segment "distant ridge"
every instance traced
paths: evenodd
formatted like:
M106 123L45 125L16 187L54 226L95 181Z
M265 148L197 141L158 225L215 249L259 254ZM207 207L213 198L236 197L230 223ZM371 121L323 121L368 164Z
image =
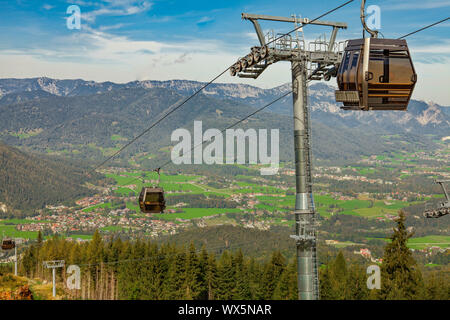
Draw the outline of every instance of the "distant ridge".
M332 127L340 126L353 128L358 127L366 129L382 130L397 133L406 133L418 130L417 134L428 134L445 135L445 131L450 125L450 107L443 107L431 102L411 100L407 112L356 112L340 110L334 99L334 88L323 82L311 84L309 93L313 119ZM42 77L40 78L18 79L0 79L0 105L23 101L28 99L53 95L64 97L84 96L109 92L122 89L156 89L160 88L172 90L183 96L191 94L203 86L203 82L187 80L178 80L156 81L152 80L136 81L120 84L109 82L97 82L78 79L74 80L59 80ZM275 99L290 89L290 83L269 89L264 89L245 84L214 83L201 92L207 96L221 100L225 99L256 107L261 106ZM290 115L292 111L291 98L287 97L280 102L275 104L268 110L281 114Z

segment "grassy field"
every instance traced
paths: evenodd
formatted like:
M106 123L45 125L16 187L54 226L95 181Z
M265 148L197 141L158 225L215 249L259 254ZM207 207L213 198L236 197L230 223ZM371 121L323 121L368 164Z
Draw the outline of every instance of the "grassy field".
M418 237L414 237L409 239L407 245L409 248L419 250L428 248L434 246L442 248L450 248L450 236L438 235L429 235L431 236ZM387 238L383 238L385 239L380 239L390 243L391 240ZM374 238L367 238L368 240Z
M136 191L129 188L124 187L120 187L114 191L117 194L123 196L127 196L131 193L135 195L136 193Z
M428 247L435 246L443 248L450 248L450 236L436 235L431 235L429 236L420 237L414 238L410 238L408 242L408 247L412 248L413 249L424 249Z
M26 224L35 223L36 221L24 219L6 219L4 220L0 220L0 235L5 235L6 237L19 238L32 239L36 239L38 234L38 232L32 231L22 231L16 230L16 225L21 224ZM41 223L48 223L51 221L46 221L42 220L38 222Z
M116 193L127 196L130 191L139 192L143 186L142 179L149 180L157 180L158 176L155 172L140 171L142 172L127 172L120 174L106 174L106 177L114 179L119 187L130 185L135 185L134 191L128 188L120 188L116 190ZM169 175L161 174L160 185L167 191L176 191L185 192L202 193L203 189L190 182L194 182L200 178L200 176L180 175ZM142 177L143 173L145 177Z
M13 132L9 133L9 135L17 137L20 139L27 139L31 137L36 136L42 132L44 130L40 129L35 129L37 130L32 130L27 132L23 132L17 133Z
M343 248L349 246L358 246L363 244L360 244L349 241L342 241L344 242L340 242L336 244L330 244L333 246L339 249L339 248Z
M4 235L3 234L7 237L12 237L30 239L35 239L37 238L38 232L30 231L17 231L15 225L4 225L0 224L0 235Z
M22 219L3 219L5 220L0 220L0 224L8 225L9 224L15 224L13 225L21 224L25 224L36 223L36 221L32 220ZM48 223L51 221L47 221L41 220L37 222L43 223Z
M91 240L93 236L94 235L78 235L74 234L76 235L71 235L68 237L75 239L79 239L77 238L81 239L86 240Z
M98 208L112 208L112 204L108 202L106 203L98 204L84 209L81 211L88 213L93 211Z
M263 186L255 176L237 175L231 187L224 189L219 189L200 183L201 176L195 175L184 175L180 174L170 175L162 173L160 185L166 192L166 197L178 194L199 194L229 197L235 194L248 194L261 193L255 198L260 202L255 205L256 209L272 212L285 212L294 208L295 204L295 195L286 195L286 190L271 185ZM388 214L396 215L400 209L415 203L409 203L396 200L386 201L363 198L348 200L338 200L329 195L323 195L315 194L314 199L316 209L320 215L327 218L335 214L346 214L370 218L383 217ZM149 171L133 171L120 174L107 174L107 177L114 179L119 187L114 193L127 197L131 192L138 193L143 185L141 180L143 175L145 180L157 180L157 173ZM167 217L162 215L161 218L172 220L176 218L189 219L196 217L204 216L202 209L201 213L195 214L191 211L180 216ZM361 167L354 167L362 174L375 174L377 169ZM405 156L399 153L389 156L380 156L384 158L404 160ZM139 207L134 203L128 203L127 207L139 213ZM214 215L208 212L204 215ZM128 185L133 185L133 187L124 187Z
M110 141L125 141L128 139L119 135L112 135L110 139L112 140Z
M396 215L399 209L400 209L410 204L399 201L392 201L388 203L381 201L375 201L359 199L349 200L337 200L327 195L315 195L314 197L316 209L322 217L329 217L333 214L347 214L366 217L369 218L382 217L387 214ZM272 212L276 210L284 211L295 206L295 196L288 196L282 197L268 196L264 195L255 197L261 202L255 206L259 209L264 209Z
M218 208L183 208L184 212L180 213L172 213L156 214L153 216L166 220L174 220L178 218L181 219L191 219L198 218L220 214L225 213L237 213L242 211L240 209Z
M396 215L398 211L397 210L381 208L379 207L373 207L371 208L361 208L353 210L352 210L356 215L369 218L380 217L381 217L387 214L394 215Z

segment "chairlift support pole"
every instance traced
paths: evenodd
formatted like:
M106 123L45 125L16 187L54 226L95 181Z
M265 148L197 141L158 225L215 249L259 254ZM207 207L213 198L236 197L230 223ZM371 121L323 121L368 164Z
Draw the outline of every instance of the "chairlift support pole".
M280 61L287 61L291 63L293 99L294 133L295 164L296 178L296 198L294 214L296 222L295 235L290 236L296 241L297 248L298 276L298 296L300 300L319 300L319 287L317 257L317 224L312 191L311 158L311 147L310 143L311 133L309 110L307 103L307 80L329 79L340 62L342 55L336 45L336 37L338 29L347 29L347 23L324 21L312 21L306 18L269 16L243 13L242 18L252 22L259 40L261 47L253 47L252 52L259 51L262 56L266 56L260 61L245 60L243 65L239 66L241 59L235 64L236 68L230 69L231 75L237 75L242 78L257 78L270 64ZM307 50L306 46L301 44L301 40L297 38L293 39L287 35L266 42L265 38L259 25L258 20L285 22L304 25L309 24L320 26L327 26L333 28L330 39L325 48L319 46L312 46ZM267 50L267 55L262 54Z
M440 184L441 187L443 191L447 203L450 203L450 198L448 193L444 185L445 182L450 182L450 180L436 180L436 183Z
M377 38L378 36L378 31L370 29L367 25L365 21L365 0L361 0L360 16L361 22L363 26L364 30L365 30L372 36L370 37Z
M53 260L51 261L44 261L43 264L46 268L48 268L52 269L52 280L53 286L52 291L53 297L56 297L56 268L60 268L64 267L65 263L65 261L63 260Z
M158 182L157 184L159 187L160 183L160 172L161 168L158 168L154 170L158 175Z

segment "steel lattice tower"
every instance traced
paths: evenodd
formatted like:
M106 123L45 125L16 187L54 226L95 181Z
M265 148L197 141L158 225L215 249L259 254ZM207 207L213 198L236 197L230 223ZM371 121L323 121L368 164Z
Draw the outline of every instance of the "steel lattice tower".
M307 83L311 80L328 80L335 75L342 56L342 51L335 39L339 28L344 29L348 26L344 23L312 20L294 17L289 18L260 15L242 14L242 18L252 22L260 42L261 47L252 47L250 54L241 59L230 68L231 74L244 78L256 78L271 64L281 61L287 61L291 62L293 103L296 186L295 217L296 222L295 235L290 236L296 241L297 248L298 276L298 294L300 300L319 300L319 288L317 250L317 226L312 187L311 127L308 103ZM273 33L263 34L257 20L264 20L294 23L296 27L302 34L301 39L296 32L294 38L288 34L278 36ZM296 26L300 23L302 27L307 24L329 26L333 28L329 41L322 37L315 41L308 43L308 49L303 38L303 29Z

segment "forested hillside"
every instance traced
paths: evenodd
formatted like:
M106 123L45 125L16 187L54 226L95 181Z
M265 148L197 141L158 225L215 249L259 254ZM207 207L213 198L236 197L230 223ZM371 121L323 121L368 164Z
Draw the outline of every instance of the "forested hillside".
M64 259L67 265L75 264L81 267L81 288L77 290L65 290L64 297L71 299L137 299L166 300L179 299L212 300L272 299L289 300L297 299L297 288L296 259L288 259L277 250L272 250L266 259L258 260L243 253L241 249L228 250L224 247L207 250L196 246L192 243L179 246L167 243L161 244L140 241L132 242L119 240L104 241L96 231L91 242L77 243L56 237L43 243L40 237L38 242L25 250L20 268L19 273L31 278L50 279L50 271L41 267L44 260ZM423 276L406 245L406 241L409 236L401 219L391 238L392 242L386 245L382 267L382 290L368 291L366 284L366 272L363 264L347 261L340 252L336 258L329 259L320 267L320 294L322 299L349 299L353 300L374 299L448 299L450 292L448 273L428 273ZM67 277L64 272L58 271L58 282L65 282Z
M229 225L227 225L213 227L198 228L187 230L181 233L159 239L160 244L170 241L178 245L181 245L192 242L197 247L204 247L209 250L214 250L217 248L223 248L222 251L226 249L231 250L237 250L238 248L247 256L253 257L257 260L263 260L275 250L280 251L285 257L292 258L295 252L295 242L288 236L293 232L290 228L282 227L274 227L269 231L265 231Z
M6 145L0 142L0 203L6 204L6 209L0 211L1 216L21 216L30 215L34 210L43 208L47 205L55 205L61 203L69 203L80 197L88 195L92 192L82 185L90 179L85 174L86 168L81 168L74 165L61 159L39 156L25 153L15 148ZM99 178L95 173L92 177Z

